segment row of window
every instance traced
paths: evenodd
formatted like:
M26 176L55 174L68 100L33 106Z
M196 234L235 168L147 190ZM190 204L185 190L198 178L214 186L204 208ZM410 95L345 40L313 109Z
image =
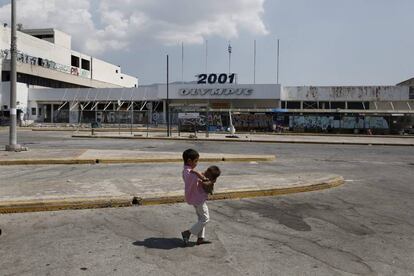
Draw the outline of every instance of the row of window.
M30 85L46 87L53 88L87 88L86 86L76 85L78 84L69 83L51 79L20 73L17 73L17 82L22 83L24 83ZM5 82L10 81L10 71L2 71L1 78L2 81Z
M91 70L91 66L90 61L91 60L81 59L73 54L71 57L71 66L83 69L89 71ZM115 71L118 75L119 71L120 70L116 69ZM123 79L122 75L121 78L122 79Z
M319 102L311 101L304 101L303 104L303 109L343 109L362 110L369 109L369 102L331 102L323 101ZM302 109L301 102L299 101L282 101L282 108L285 109Z
M71 66L79 68L79 67L84 70L90 71L90 60L82 59L79 58L79 57L72 55L71 58Z

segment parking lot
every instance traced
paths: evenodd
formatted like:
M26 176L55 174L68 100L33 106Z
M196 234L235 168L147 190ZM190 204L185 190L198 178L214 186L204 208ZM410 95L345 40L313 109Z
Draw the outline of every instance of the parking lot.
M0 274L5 275L122 275L126 274L147 275L192 275L196 274L265 275L414 275L414 224L413 180L414 148L393 146L275 144L145 140L95 140L72 138L68 132L43 132L19 131L19 141L34 149L65 148L82 149L120 149L147 150L155 152L178 151L191 147L203 152L216 153L275 154L277 159L271 162L222 164L223 173L236 176L242 172L258 176L269 173L280 174L317 171L342 175L346 183L340 187L322 191L274 197L209 202L211 221L207 229L207 235L212 245L182 247L179 233L195 220L192 207L184 204L107 209L0 215L0 227L4 230L0 240ZM112 179L117 176L126 178L150 172L169 175L180 174L180 164L158 164L98 165L89 166L80 165L62 166L7 167L10 174L2 173L2 178L19 174L19 170L29 179L32 172L38 182L43 175L59 175L75 180L84 177L104 176ZM7 133L3 131L0 135L0 144L7 144Z

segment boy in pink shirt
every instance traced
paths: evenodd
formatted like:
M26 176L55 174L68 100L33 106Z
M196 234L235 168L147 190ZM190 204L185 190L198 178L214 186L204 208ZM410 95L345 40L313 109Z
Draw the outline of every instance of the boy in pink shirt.
M214 184L215 180L220 174L220 170L218 169L211 173L209 178L193 170L198 165L199 153L192 149L187 149L183 154L184 167L183 170L182 175L185 185L185 198L187 203L194 206L199 220L192 227L192 228L181 233L185 245L188 245L191 234L196 235L198 238L196 244L198 245L210 243L209 241L205 240L205 227L209 220L209 211L206 202L208 195L204 189L206 185ZM204 180L207 184L202 184Z

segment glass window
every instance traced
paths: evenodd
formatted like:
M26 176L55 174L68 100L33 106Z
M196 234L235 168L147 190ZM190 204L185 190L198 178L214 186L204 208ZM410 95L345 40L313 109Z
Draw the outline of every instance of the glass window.
M79 62L80 64L79 59L79 57L72 55L71 58L71 66L78 67L79 69Z
M301 103L298 101L288 101L287 104L287 109L300 109L301 107Z
M362 110L364 109L364 105L363 102L348 102L348 109L355 109Z
M85 59L82 59L81 63L81 67L82 69L90 71L90 61Z
M339 109L337 108L341 109L345 109L345 102L331 102L331 109Z

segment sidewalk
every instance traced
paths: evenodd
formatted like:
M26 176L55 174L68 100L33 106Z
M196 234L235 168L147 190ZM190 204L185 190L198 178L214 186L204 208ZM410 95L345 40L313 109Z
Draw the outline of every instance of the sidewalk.
M1 184L0 195L0 213L7 213L113 207L161 204L183 202L183 184L180 174L182 159L182 152L157 152L126 150L35 149L20 153L0 151L0 180ZM237 175L224 175L219 178L212 200L277 195L326 189L338 186L343 183L343 178L337 175L317 173L277 174L248 174L242 171ZM277 158L273 155L215 154L200 152L200 162L260 162L273 161ZM172 162L167 167L151 166L153 162L161 163ZM141 165L116 165L120 163L143 163ZM15 165L38 165L36 166L15 166ZM70 166L58 165L60 164L73 164ZM169 172L165 172L165 168L169 168ZM77 164L86 164L81 166Z
M8 213L78 209L162 204L183 202L183 183L180 176L169 177L147 174L127 183L124 181L96 179L95 181L70 181L64 177L54 179L50 178L48 180L34 179L29 176L30 181L22 181L17 184L13 178L2 182L0 192L0 213ZM233 176L223 175L216 184L215 195L209 196L211 200L277 195L311 191L335 187L344 183L343 178L337 175L316 173L300 173L295 174L241 175Z
M72 149L50 149L46 150L36 149L18 153L12 152L0 151L0 165L39 165L72 164L123 163L149 163L182 162L182 152L156 152L128 150L98 150L90 149L86 150ZM262 161L271 161L275 160L275 155L258 155L201 153L201 162L206 161L222 161L239 162Z
M363 137L341 136L291 135L277 135L255 134L237 134L237 138L227 138L228 134L223 134L211 133L207 138L205 133L197 133L197 138L190 138L191 133L182 133L179 137L177 133L173 133L173 137L166 137L166 133L156 132L147 133L145 132L136 132L132 134L128 133L101 132L94 135L87 133L76 133L72 135L72 137L79 138L89 138L94 139L98 138L117 139L150 139L173 140L188 140L209 141L232 142L245 142L268 143L292 143L315 144L327 144L364 145L398 146L414 146L414 137L402 138L378 137L380 136L371 137L367 136Z

